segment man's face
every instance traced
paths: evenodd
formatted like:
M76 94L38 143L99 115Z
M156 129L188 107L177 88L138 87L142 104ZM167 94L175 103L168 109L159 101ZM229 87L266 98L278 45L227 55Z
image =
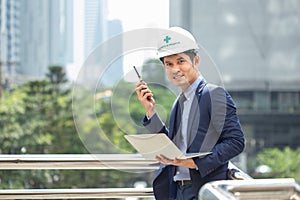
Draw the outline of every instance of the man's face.
M164 65L166 72L168 78L174 85L179 87L184 91L196 80L199 75L199 71L197 69L197 65L199 64L200 60L199 56L196 56L192 61L189 56L183 53L179 53L181 54L177 54L169 56L164 57Z

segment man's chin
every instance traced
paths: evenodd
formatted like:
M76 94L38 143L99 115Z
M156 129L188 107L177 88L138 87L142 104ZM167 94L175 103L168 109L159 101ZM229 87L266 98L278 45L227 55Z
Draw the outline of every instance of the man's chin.
M184 80L173 80L172 82L175 86L180 87L187 87L185 86L190 85Z

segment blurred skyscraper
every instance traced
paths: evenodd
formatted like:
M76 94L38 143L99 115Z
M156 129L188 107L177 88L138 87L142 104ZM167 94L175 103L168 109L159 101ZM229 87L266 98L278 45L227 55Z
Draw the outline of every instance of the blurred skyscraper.
M84 57L87 57L91 51L95 48L107 38L107 15L108 11L107 6L107 0L90 0L84 2L84 35L85 46L84 51Z
M300 146L299 124L300 118L300 26L299 16L300 1L290 0L267 0L263 1L259 0L244 1L236 0L212 0L208 1L200 0L171 0L170 5L170 26L179 25L193 32L199 43L208 51L221 73L223 83L232 95L237 104L240 117L247 139L247 152L252 155L264 148L271 147L277 147L281 148L288 146L295 148ZM215 78L206 75L210 75L203 65L202 70L209 80Z
M60 65L64 67L68 67L70 72L77 71L71 67L79 68L83 62L94 49L111 37L122 32L122 25L120 20L108 20L108 13L107 0L80 0L76 1L70 0L22 0L0 0L0 5L1 19L0 23L1 27L1 46L0 50L1 54L2 71L4 72L3 79L9 76L15 75L25 81L29 78L43 78L51 65ZM116 74L118 78L123 75L122 58L113 63L110 72ZM95 73L98 69L90 67L84 78L90 81L97 81L99 74ZM110 75L109 80L106 84L113 85L115 80ZM119 41L116 48L122 49L122 41ZM79 60L76 64L71 64Z
M20 69L18 69L18 73L32 77L44 77L50 65L59 65L64 66L73 60L73 0L31 0L29 1L21 1L20 19L21 27L21 32L20 36L21 44L21 60Z
M1 55L0 59L2 70L2 83L7 84L7 82L15 76L16 72L20 64L20 37L19 39L20 31L20 1L16 0L0 0L0 24L1 30L0 43L1 43L0 50L0 55Z
M283 1L277 0L267 0L263 1L257 0L246 1L230 0L214 0L210 1L198 0L185 1L181 0L170 1L170 21L171 25L180 25L190 30L196 35L198 42L206 48L214 60L221 71L224 83L228 86L235 87L234 83L238 82L251 81L252 84L276 81L298 81L300 76L300 69L299 65L300 59L300 24L298 11L300 8L300 1L290 0ZM254 80L259 82L253 82Z
M90 0L84 2L84 60L88 59L91 54L97 48L101 47L102 51L96 56L96 60L84 62L86 64L84 69L81 73L79 82L87 84L94 84L99 83L108 86L112 86L123 77L123 62L122 58L116 60L108 66L106 66L105 62L108 56L108 54L116 48L122 52L122 40L118 40L115 44L118 46L111 46L108 50L108 45L100 46L114 36L122 33L122 26L121 21L117 20L108 20L108 5L107 0Z

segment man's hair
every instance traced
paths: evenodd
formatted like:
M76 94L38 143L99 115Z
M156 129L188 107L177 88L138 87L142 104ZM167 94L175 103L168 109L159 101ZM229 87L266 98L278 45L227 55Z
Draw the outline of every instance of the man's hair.
M181 53L183 53L187 55L188 55L192 62L193 60L197 54L197 50L193 49L190 49L192 50L188 50ZM164 57L160 57L162 58L159 58L162 63L164 63Z

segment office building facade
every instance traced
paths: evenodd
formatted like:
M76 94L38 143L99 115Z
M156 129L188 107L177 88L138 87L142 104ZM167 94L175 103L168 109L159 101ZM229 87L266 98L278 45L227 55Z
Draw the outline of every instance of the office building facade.
M92 52L96 48L111 37L122 32L122 25L120 20L108 20L108 13L107 0L94 0L88 1L80 0L75 2L72 0L32 0L28 1L10 0L1 0L0 6L1 18L1 46L0 50L3 75L2 81L3 85L9 74L10 77L14 76L14 80L10 80L11 84L15 83L21 84L29 80L45 77L49 66L58 65L64 67L68 67L68 72L73 71L72 67L80 68L85 60ZM111 67L107 80L103 79L106 84L112 85L119 80L110 78L112 72L119 79L123 74L123 63L122 59L118 59ZM99 78L98 68L90 67L85 73L84 80L95 83ZM120 40L116 48L122 49L122 41ZM73 66L75 62L77 66ZM101 56L106 58L106 55Z
M114 58L117 59L111 62L106 59L117 50L122 52L122 38L120 37L113 41L114 46L110 46L107 42L115 36L122 33L123 30L121 21L117 20L108 20L108 5L107 0L92 0L90 1L84 1L84 30L83 34L84 38L84 58L83 69L80 74L77 80L78 83L97 85L97 87L110 87L114 85L123 78L123 62L122 58Z
M20 36L19 38L20 32L20 1L14 0L0 0L0 26L1 30L0 34L0 51L1 73L2 71L1 81L4 87L7 87L8 82L15 78L16 74L16 70L17 70L20 64Z
M265 148L282 148L288 146L295 148L300 147L300 80L300 39L300 24L298 12L300 2L291 0L282 1L278 0L263 1L257 0L250 1L228 0L214 0L210 1L198 0L171 0L170 5L170 26L181 26L193 32L198 41L207 51L214 61L221 75L221 80L218 84L223 84L233 97L237 105L240 118L247 140L246 152L250 158Z
M41 78L45 76L49 66L54 65L58 65L65 66L67 63L72 61L73 47L73 13L72 0L55 0L47 1L31 0L29 1L21 1L21 7L20 11L21 19L21 32L20 36L21 44L21 62L19 71L17 72L23 75L32 77Z

